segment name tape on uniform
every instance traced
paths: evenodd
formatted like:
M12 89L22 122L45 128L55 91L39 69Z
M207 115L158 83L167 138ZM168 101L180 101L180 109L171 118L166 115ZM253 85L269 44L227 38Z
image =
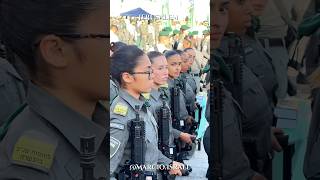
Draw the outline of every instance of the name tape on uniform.
M125 126L124 125L119 123L115 123L111 122L110 125L111 128L116 128L117 129L124 130Z
M30 137L25 136L21 136L16 144L15 144L12 156L12 159L15 164L17 164L30 167L41 170L46 172L50 169L53 162L55 150L57 145L38 140Z

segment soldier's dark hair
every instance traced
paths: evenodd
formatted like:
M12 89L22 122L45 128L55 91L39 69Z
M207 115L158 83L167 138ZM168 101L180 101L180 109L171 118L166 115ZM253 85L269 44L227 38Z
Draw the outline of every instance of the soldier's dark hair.
M181 55L185 52L184 51L178 50L174 50L180 55Z
M177 51L173 50L168 50L170 51L166 51L164 54L166 58L166 59L170 58L170 57L175 55L179 55L179 53Z
M122 47L127 46L127 44L120 41L116 42L111 42L111 50L112 52L116 52L118 50Z
M144 55L145 53L135 45L130 45L122 47L111 56L111 66L110 70L111 76L121 84L122 83L121 76L124 72L131 73L132 73L135 67L137 66L138 62L138 58Z
M99 2L104 2L101 0L96 0L92 1L88 0L67 0L69 1L61 0L30 0L26 1L14 0L0 0L0 38L8 49L20 57L20 58L28 68L28 69L33 75L39 69L36 64L37 59L42 59L38 56L36 56L36 44L42 36L53 34L69 34L76 33L76 28L82 18L101 6Z
M157 51L151 51L147 53L147 55L149 58L152 64L153 62L154 64L154 59L157 57L161 56L165 56L163 54Z

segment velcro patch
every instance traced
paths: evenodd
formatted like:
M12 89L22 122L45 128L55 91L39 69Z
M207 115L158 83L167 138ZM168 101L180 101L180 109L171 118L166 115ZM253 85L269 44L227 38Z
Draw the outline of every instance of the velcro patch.
M159 86L162 88L168 88L169 87L167 83Z
M57 142L53 143L29 136L21 136L15 145L14 148L12 155L12 160L14 164L30 167L46 172L48 172L52 165L56 148L57 146Z
M110 127L122 130L126 129L125 128L125 126L124 125L119 123L115 123L111 122L110 125Z
M120 104L117 104L114 109L113 111L114 113L122 116L126 116L128 111L128 106Z
M147 100L151 99L150 98L150 93L141 93L142 96Z
M120 145L121 145L120 141L115 138L111 136L110 137L110 159L114 156L119 149Z

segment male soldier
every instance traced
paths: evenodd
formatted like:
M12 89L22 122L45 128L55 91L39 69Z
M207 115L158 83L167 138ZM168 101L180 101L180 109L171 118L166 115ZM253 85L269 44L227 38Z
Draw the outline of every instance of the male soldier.
M158 40L159 40L155 47L149 49L149 51L157 51L162 53L166 50L169 50L168 45L170 44L170 40L169 38L170 32L168 31L162 31L159 33Z
M159 20L157 20L153 23L154 27L154 34L155 44L158 44L158 36L161 29L161 21Z
M201 46L200 50L204 57L209 60L210 58L210 32L209 30L205 30L202 32L204 37L203 38L201 42Z
M147 43L146 41L147 45L147 49L149 49L149 48L154 46L155 45L155 41L154 37L155 37L154 33L155 31L152 23L151 20L148 20L148 30Z
M287 66L289 59L288 51L286 47L285 38L287 34L288 27L292 22L290 18L290 13L294 3L294 0L289 1L279 0L270 0L267 5L266 9L260 18L260 23L261 27L258 33L257 32L257 37L265 48L269 51L273 58L272 62L275 68L278 84L279 86L277 90L277 98L281 99L285 98L287 94L288 81L287 70Z
M148 23L147 25L146 20L142 20L141 24L139 28L140 38L140 46L145 52L147 49L148 33Z
M172 45L172 49L176 50L177 48L178 50L178 46L180 42L179 41L179 30L175 29L174 31L173 29L172 39L172 43L171 41Z
M180 43L183 42L184 39L188 33L187 32L188 28L189 29L191 28L186 25L183 25L180 27L179 40Z
M115 25L111 25L110 32L110 42L118 42L119 40L119 38L117 34L118 30L118 27Z

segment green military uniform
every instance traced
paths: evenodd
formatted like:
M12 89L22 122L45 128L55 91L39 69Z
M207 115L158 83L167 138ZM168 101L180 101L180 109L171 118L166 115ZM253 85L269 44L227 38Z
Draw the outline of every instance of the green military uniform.
M166 46L168 45L164 43L166 42L158 42L158 44L157 44L153 47L148 50L151 51L157 51L162 53L166 50L168 50L170 49ZM159 37L162 37L169 38L170 32L168 31L162 31L159 33Z
M185 37L185 35L180 33L179 36L179 42L182 43ZM191 28L186 25L182 25L180 29L183 30L189 30L187 29Z
M260 82L250 69L244 64L242 70L242 90L239 90L243 100L241 107L244 112L245 118L242 119L243 137L255 141L257 154L254 155L260 160L267 160L270 154L269 153L271 150L271 128L273 116L272 108L264 89ZM228 37L224 37L221 43L221 47L218 49L217 54L223 56L226 63L228 64L227 59L229 53L228 42Z
M195 49L196 55L195 59L190 69L190 74L191 74L193 79L195 80L197 88L197 92L195 93L198 93L200 88L199 89L200 85L200 79L201 81L200 76L202 74L200 74L203 67L207 64L208 60L209 59L204 58L204 55L199 51Z
M186 108L186 104L184 94L180 89L180 94L179 98L180 104L179 108L180 116L180 120L185 120L188 116L188 112ZM174 86L174 81L173 79L169 79L168 82L168 87L167 94L170 94L169 99L169 103L171 106L171 92L170 92Z
M320 111L320 94L319 92L317 96L315 99L313 107L312 117L309 129L309 132L307 140L307 146L305 154L303 171L306 178L314 178L314 180L319 179L320 177L320 168L319 170L320 164L320 158L319 153L320 149L319 132Z
M140 38L140 46L145 52L147 49L148 33L148 26L146 22L144 21L142 21L142 23L139 28Z
M169 94L164 90L161 89L161 88L158 90L154 89L151 91L150 98L150 109L153 115L156 120L157 124L159 120L159 116L158 115L160 111L160 109L163 105L161 97L161 94L162 92L167 95L165 95L167 99L166 101L166 105L170 110L170 105L168 104ZM181 133L182 132L176 129L172 128L172 120L170 119L171 120L169 124L170 126L170 145L174 145L174 139L178 139ZM170 116L171 118L171 115Z
M31 83L29 85L27 100L27 105L21 113L17 115L11 124L6 135L0 144L0 179L30 179L53 180L73 180L82 178L82 171L80 167L80 136L87 135L95 135L95 151L97 154L95 161L95 172L96 178L106 177L107 170L108 166L106 152L107 152L105 139L107 132L108 112L101 104L97 104L95 111L91 119L86 118L64 104L57 98L49 94L41 88Z
M185 97L187 109L188 109L190 113L194 112L195 110L195 104L197 88L197 84L193 78L189 73L182 73L179 78L181 83L186 83L185 86ZM192 115L191 113L190 115Z
M159 163L169 165L172 161L163 155L158 149L158 132L157 123L152 114L148 108L145 104L145 100L142 96L139 100L134 98L124 90L120 88L119 95L113 102L110 109L110 144L111 142L110 151L110 171L111 177L115 177L116 174L119 173L120 169L124 164L126 160L130 160L131 156L131 143L127 141L130 140L131 135L129 131L130 127L130 121L135 119L136 115L135 106L139 106L139 111L140 118L144 119L145 125L145 164L148 165L155 165ZM148 170L155 172L155 169Z
M272 64L272 59L270 55L268 53L260 44L257 40L248 36L244 36L243 38L244 47L246 55L245 62L245 63L256 76L258 78L262 85L272 105L275 105L276 97L276 92L278 85L276 77L275 71Z
M14 113L25 100L26 93L23 84L23 80L13 67L7 60L0 58L0 100L1 98L0 105L0 126L7 120L12 113Z
M204 29L203 34L206 35L204 39L201 42L201 50L200 50L203 55L206 59L210 59L210 36L208 35L210 32L209 30L205 30Z
M244 152L241 139L242 136L241 121L243 114L239 105L232 97L231 93L224 88L223 89L223 93L225 96L223 99L223 110L222 114L223 118L223 154L222 161L223 175L224 179L237 180L244 180L251 179L255 172L251 168L248 159ZM204 137L203 141L205 150L208 156L213 154L210 154L210 143L215 143L210 138L210 128L207 128ZM219 65L220 73L224 79L229 79L224 74L229 72L220 64L224 62L221 60ZM207 120L212 119L212 116L210 112L210 104L208 100L207 104L206 113ZM213 172L213 167L209 167L207 174ZM210 93L208 93L208 99L210 99ZM215 59L220 58L220 57L215 56ZM210 120L209 123L213 123Z

